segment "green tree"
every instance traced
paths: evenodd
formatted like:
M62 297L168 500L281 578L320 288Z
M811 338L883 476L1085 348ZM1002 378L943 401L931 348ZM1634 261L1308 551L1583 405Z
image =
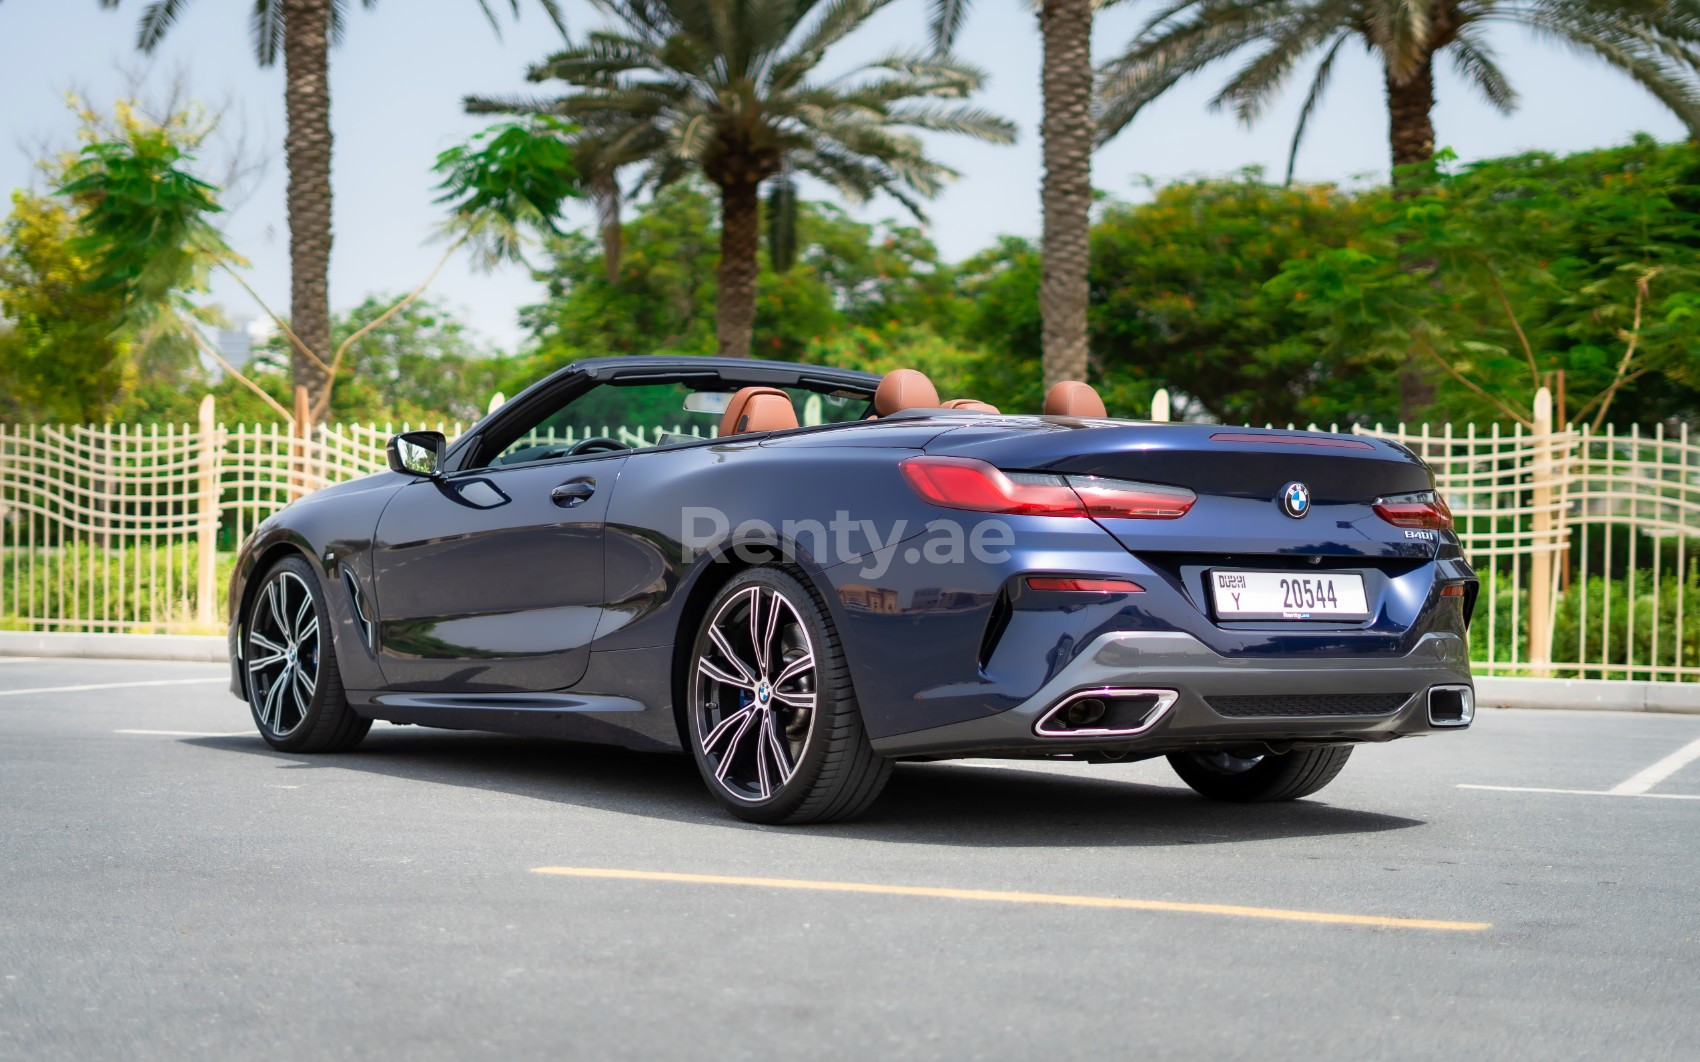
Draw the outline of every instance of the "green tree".
M1 372L10 401L0 400L5 416L28 419L83 419L114 415L134 389L154 386L181 389L200 378L199 327L222 320L216 309L200 304L210 268L238 264L209 220L219 212L213 190L186 172L190 152L210 138L220 119L194 103L177 100L153 111L137 99L120 99L106 112L73 95L70 101L85 148L79 153L51 151L35 163L39 173L59 194L47 197L20 190L3 247L4 301L0 318L11 318Z
M954 338L971 348L985 350L995 355L975 382L976 393L968 394L1012 412L1034 412L1041 409L1045 390L1041 365L1043 349L1041 311L1038 297L1042 272L1042 255L1035 241L1005 235L992 247L959 263L953 279L963 311ZM1111 415L1128 415L1127 410L1111 405Z
M708 354L715 352L713 268L719 251L711 192L700 179L672 184L638 209L629 225L631 240L616 283L608 281L595 241L573 232L551 242L552 265L541 271L549 290L547 301L524 312L538 343L533 354L512 364L503 386L510 390L576 358L615 354L681 353ZM952 335L963 310L950 268L939 262L937 250L918 229L893 224L869 225L852 220L831 204L804 201L798 207L796 264L788 271L774 269L763 253L755 300L757 348L766 357L797 360L821 360L811 353L820 342L849 329L877 336Z
M1491 104L1505 113L1515 108L1517 95L1497 63L1489 32L1494 23L1520 24L1537 36L1593 56L1633 79L1700 135L1700 5L1694 0L1428 0L1181 0L1156 12L1121 54L1104 66L1099 138L1112 138L1175 82L1246 49L1256 50L1211 101L1212 108L1230 107L1247 124L1262 116L1301 62L1319 57L1302 105L1289 156L1288 175L1307 126L1330 81L1339 53L1354 41L1375 55L1382 66L1388 106L1390 154L1394 170L1428 161L1436 153L1433 121L1435 59L1447 55L1456 71Z
M1534 153L1433 172L1422 194L1395 201L1383 195L1369 199L1365 226L1348 243L1288 262L1269 285L1269 294L1303 317L1306 335L1336 356L1357 361L1421 356L1442 374L1432 413L1452 419L1533 421L1529 400L1535 388L1564 374L1567 419L1649 422L1671 416L1693 418L1700 406L1700 150L1691 145L1661 146L1645 138L1627 147L1560 157Z
M111 292L118 296L118 313L105 324L112 331L128 334L141 374L153 381L179 386L197 372L202 345L201 326L222 323L222 314L196 301L207 292L211 270L238 262L211 218L222 211L213 188L185 171L188 160L166 127L143 127L117 139L90 143L66 172L57 193L82 207L70 250L94 265L86 286L90 292Z
M1043 44L1041 75L1042 106L1041 133L1044 170L1041 189L1043 261L1038 296L1042 325L1044 387L1065 379L1085 380L1088 372L1088 322L1091 209L1090 173L1094 136L1091 36L1094 0L1035 0ZM933 42L941 49L950 47L968 12L971 0L931 0Z
M1158 189L1150 203L1109 206L1093 233L1093 287L1098 296L1092 310L1094 359L1108 392L1137 393L1147 401L1157 387L1169 388L1179 410L1233 423L1347 422L1361 415L1385 416L1386 377L1367 362L1337 356L1307 334L1308 319L1286 300L1272 297L1264 288L1286 262L1345 245L1362 228L1362 203L1327 185L1272 187L1253 169L1235 179L1183 182Z
M716 323L718 349L726 355L747 356L758 315L757 293L761 182L793 172L815 176L857 202L883 191L921 217L920 199L933 196L954 172L927 156L915 131L951 132L1003 143L1014 139L1009 122L958 102L983 84L983 73L948 58L897 54L833 78L820 77L817 70L827 53L891 0L606 0L599 4L613 22L531 70L532 81L563 81L571 91L555 99L472 98L469 110L558 114L625 146L610 165L642 164L644 186L659 189L699 170L718 189L721 211Z
M122 299L116 291L94 289L95 264L71 249L77 234L77 208L64 200L18 191L12 194L12 209L0 231L0 419L16 422L95 422L106 418L119 394L134 375L127 341L114 333L110 324L123 312Z
M262 67L273 66L281 54L284 61L286 118L285 151L289 176L287 196L291 249L291 326L301 342L292 359L293 381L307 388L315 409L328 404L330 333L328 273L332 242L331 131L328 68L330 47L342 39L349 0L255 0L251 21L255 57ZM140 18L137 46L144 52L153 52L185 9L189 0L151 0ZM551 20L564 32L557 0L539 0ZM489 0L476 0L493 27L500 28ZM116 8L121 0L100 0L102 7ZM515 16L519 0L509 0ZM376 0L362 0L363 6L371 8Z

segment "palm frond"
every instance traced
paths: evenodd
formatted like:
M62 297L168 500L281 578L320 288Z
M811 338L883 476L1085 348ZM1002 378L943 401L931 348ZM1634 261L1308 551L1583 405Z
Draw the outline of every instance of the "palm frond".
M1609 28L1590 24L1592 20L1545 16L1527 19L1524 23L1538 35L1600 59L1633 79L1683 121L1692 136L1700 137L1700 88L1688 73L1648 45L1642 34L1625 28Z
M1270 26L1278 24L1282 16L1272 5L1251 0L1236 3L1206 4L1187 20L1148 24L1146 32L1137 37L1126 53L1102 67L1098 101L1098 140L1101 144L1119 133L1142 109L1183 78L1259 39Z
M1302 59L1339 33L1352 29L1358 18L1359 4L1354 0L1325 0L1320 3L1296 10L1289 18L1269 27L1264 33L1270 40L1265 50L1244 66L1210 102L1211 109L1218 109L1231 103L1238 119L1247 126L1260 117Z
M1351 37L1349 33L1342 33L1334 40L1325 53L1314 75L1299 113L1290 145L1284 180L1284 184L1291 185L1296 164L1296 158L1311 119L1330 81L1335 60L1340 50Z
M932 45L939 52L947 52L954 44L957 35L969 12L972 0L930 0L929 34Z
M1518 95L1503 72L1497 64L1495 54L1475 25L1467 24L1460 27L1446 50L1457 73L1476 88L1483 98L1502 113L1510 113L1518 104Z
M144 52L153 52L187 5L187 0L153 0L144 10L139 23L137 47ZM106 6L116 6L113 2Z
M933 104L911 104L891 108L886 117L893 124L929 131L960 134L990 143L1011 144L1016 140L1017 128L1014 123L1001 116L980 108Z
M538 0L539 5L543 8L546 16L562 38L567 38L568 30L564 12L561 8L557 0Z
M905 77L959 86L964 94L983 88L988 76L986 70L955 57L909 52L892 52L866 64L866 69L887 71Z
M889 5L893 0L830 0L812 25L775 59L770 76L772 85L780 91L789 88L819 64L826 50L863 25L873 14Z
M256 0L250 18L250 32L257 60L262 67L269 67L275 64L282 52L284 31L283 0Z
M463 106L468 114L493 114L498 113L521 114L560 114L560 97L514 96L468 96L463 98Z
M716 130L713 116L704 113L690 115L671 127L668 148L669 152L679 158L700 161L713 141Z
M588 36L584 43L570 46L557 52L528 71L528 81L559 80L574 84L604 84L632 70L648 70L666 73L668 69L658 55L643 42L625 35L599 31Z

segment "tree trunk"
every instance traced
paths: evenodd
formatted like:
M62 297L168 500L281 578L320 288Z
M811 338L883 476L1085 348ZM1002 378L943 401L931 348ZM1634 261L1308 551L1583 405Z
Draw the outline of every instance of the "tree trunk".
M721 356L749 357L754 315L760 233L758 182L734 167L734 173L721 187L722 204L721 255L718 272L717 315L717 337Z
M1423 180L1401 173L1401 168L1431 162L1435 151L1432 111L1434 103L1432 51L1404 79L1396 78L1390 68L1385 74L1389 116L1389 138L1393 168L1392 185L1395 196L1401 198L1419 194L1425 187ZM1435 390L1429 367L1420 354L1408 351L1397 373L1399 419L1401 423L1411 422L1434 400ZM1413 261L1406 255L1404 268L1411 271L1433 267L1432 261Z
M1397 79L1389 69L1385 77L1389 112L1391 153L1396 183L1399 167L1432 161L1435 150L1435 137L1431 114L1434 102L1432 53L1403 80Z
M1044 0L1039 15L1043 41L1042 91L1043 95L1042 141L1045 170L1042 191L1043 223L1042 246L1043 259L1040 292L1044 384L1047 389L1061 379L1086 379L1088 354L1087 325L1090 210L1090 160L1094 130L1091 110L1093 79L1090 50L1092 0Z
M288 172L287 204L291 260L291 328L309 349L328 363L331 354L328 297L328 270L332 243L330 174L332 147L329 107L328 60L331 0L284 0L284 47L286 90L286 160ZM313 408L319 408L331 382L322 368L295 350L290 358L294 383L306 387Z
M621 260L623 252L622 201L621 191L617 181L612 175L598 175L590 183L590 195L596 209L601 239L606 282L615 286L619 281Z

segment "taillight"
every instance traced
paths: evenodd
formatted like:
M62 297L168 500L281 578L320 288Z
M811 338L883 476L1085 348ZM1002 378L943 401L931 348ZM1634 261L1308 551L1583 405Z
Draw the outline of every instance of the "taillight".
M900 466L910 485L928 502L949 508L1020 515L1154 519L1174 519L1185 515L1197 498L1193 492L1184 488L1095 477L1004 471L978 459L941 456L924 456L907 459Z
M926 500L942 507L986 512L1033 515L1086 516L1081 502L1061 476L1022 474L1012 476L985 462L966 458L922 456L905 460L900 467L912 487Z
M1385 520L1398 527L1434 530L1450 530L1453 526L1453 517L1449 508L1437 492L1431 490L1378 498L1373 504L1374 511Z
M1155 519L1175 519L1185 515L1196 500L1196 495L1190 489L1087 476L1073 476L1065 478L1093 517Z

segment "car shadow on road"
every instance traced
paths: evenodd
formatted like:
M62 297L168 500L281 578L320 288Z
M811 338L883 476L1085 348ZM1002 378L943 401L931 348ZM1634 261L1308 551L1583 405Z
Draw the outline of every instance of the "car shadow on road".
M347 770L731 830L802 830L873 841L978 847L1174 846L1383 832L1426 825L1423 820L1334 806L1314 798L1290 803L1246 805L1209 802L1184 787L1026 769L1017 761L1001 767L931 763L899 764L885 792L870 810L853 822L810 827L763 827L737 821L713 803L689 758L551 740L465 732L386 728L374 731L355 752L305 756L272 750L257 737L187 737L182 743L212 750L247 753L277 760L280 768Z

